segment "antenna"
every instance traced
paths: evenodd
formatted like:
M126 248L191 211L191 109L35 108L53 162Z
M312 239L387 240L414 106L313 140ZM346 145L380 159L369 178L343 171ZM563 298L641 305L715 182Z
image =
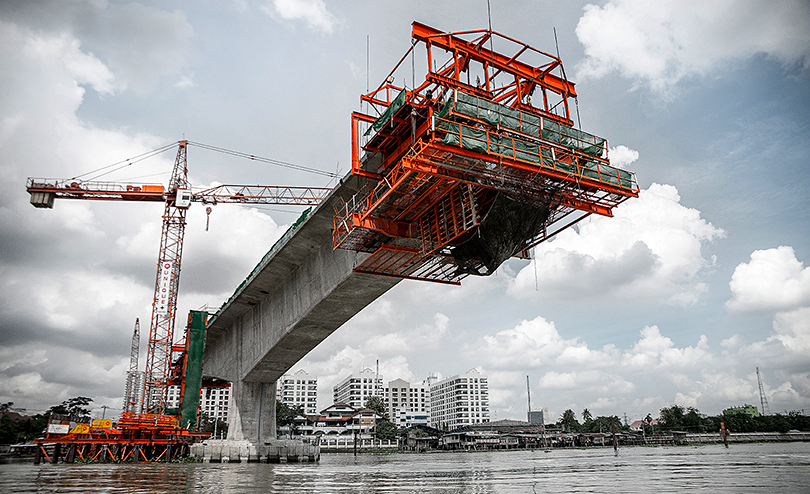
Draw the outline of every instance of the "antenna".
M770 414L768 402L765 394L760 372L758 367L756 367L756 371L759 390L762 411L762 415L768 415Z

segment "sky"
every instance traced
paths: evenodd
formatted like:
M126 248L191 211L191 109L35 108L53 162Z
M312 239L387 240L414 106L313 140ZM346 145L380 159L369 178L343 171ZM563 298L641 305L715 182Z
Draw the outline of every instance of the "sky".
M568 78L576 83L582 130L609 139L611 162L636 173L642 192L616 209L613 218L592 217L535 248L531 261L510 259L490 278L467 277L459 287L405 280L351 319L290 370L304 369L319 379L319 409L331 404L333 384L378 362L385 381L401 378L418 382L435 373L447 377L475 368L489 377L491 420L526 418L528 375L533 407L547 408L550 422L567 410L640 419L675 403L715 415L730 406L760 403L756 371L759 367L770 411L810 410L810 5L806 1L614 0L600 2L491 0L492 28L553 54L556 39ZM53 210L32 208L25 187L27 177L71 178L184 139L343 174L350 169L350 118L368 84L376 87L409 47L413 20L446 31L485 29L488 24L486 1L203 0L195 1L11 0L0 3L0 401L38 412L76 395L94 398L94 415L120 410L135 318L140 318L142 335L148 333L161 223L162 204L57 200ZM204 207L189 209L178 304L179 328L189 309L218 309L298 215L302 208L215 206L207 232ZM333 186L325 176L235 158L191 146L188 151L189 179L195 187L223 183L314 186ZM174 158L174 150L98 178L122 182L167 183Z

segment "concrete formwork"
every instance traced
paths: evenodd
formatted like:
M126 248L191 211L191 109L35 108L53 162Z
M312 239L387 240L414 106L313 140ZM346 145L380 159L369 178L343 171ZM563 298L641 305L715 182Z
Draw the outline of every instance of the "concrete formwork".
M320 342L367 305L398 283L400 279L356 273L351 270L369 254L332 248L332 233L335 201L351 197L363 183L360 178L347 176L292 234L280 243L234 296L209 323L207 330L204 369L204 375L231 381L233 385L228 438L234 440L247 440L259 446L276 437L275 408L276 381Z

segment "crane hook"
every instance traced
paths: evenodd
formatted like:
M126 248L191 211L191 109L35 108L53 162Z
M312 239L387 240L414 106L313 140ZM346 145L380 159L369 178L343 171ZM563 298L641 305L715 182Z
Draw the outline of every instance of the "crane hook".
M209 227L209 225L210 215L212 211L212 207L208 206L207 208L206 206L206 212L207 216L206 221L206 231L208 231Z

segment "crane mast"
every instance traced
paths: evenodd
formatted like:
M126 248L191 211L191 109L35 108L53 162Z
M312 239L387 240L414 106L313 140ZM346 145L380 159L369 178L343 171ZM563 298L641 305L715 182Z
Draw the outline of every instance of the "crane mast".
M187 147L192 143L184 140L178 142L178 149L168 189L160 185L133 184L91 181L29 178L27 184L31 204L38 208L52 208L55 198L149 202L164 202L164 209L145 368L142 384L138 384L137 360L139 333L139 323L137 319L133 342L130 373L128 372L124 412L164 414L167 404L167 394L172 362L176 309L187 211L193 201L213 205L221 203L293 205L316 206L329 194L330 188L248 185L220 185L194 193L188 180ZM250 159L316 172L299 166L193 142L202 148Z
M140 413L139 401L142 391L142 382L139 378L138 367L139 352L140 332L139 318L136 318L131 347L131 355L129 371L127 372L127 376L123 407L123 412L133 412Z
M191 202L191 195L187 178L187 164L186 141L180 141L165 203L153 302L142 398L143 410L147 413L161 413L165 412L168 386L167 381L171 361L177 294L182 254L186 212Z
M762 415L769 415L770 413L769 409L769 405L765 394L760 372L758 367L756 367L756 371L759 391L762 411Z

